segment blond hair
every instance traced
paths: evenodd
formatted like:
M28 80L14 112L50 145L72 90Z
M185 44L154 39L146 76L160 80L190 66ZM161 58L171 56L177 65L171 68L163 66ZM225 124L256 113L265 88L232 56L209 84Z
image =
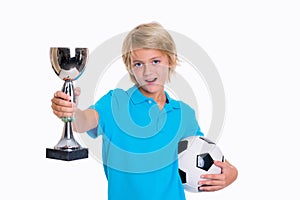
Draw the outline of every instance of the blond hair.
M159 50L163 53L167 55L169 62L169 75L168 79L170 80L170 73L174 72L175 68L178 64L178 60L175 42L167 30L162 27L159 23L155 22L150 23L142 24L136 27L131 31L127 35L123 42L122 51L122 55L123 61L126 67L126 68L130 75L130 79L136 84L137 82L135 78L132 73L131 66L131 57L134 50L139 49L154 49Z

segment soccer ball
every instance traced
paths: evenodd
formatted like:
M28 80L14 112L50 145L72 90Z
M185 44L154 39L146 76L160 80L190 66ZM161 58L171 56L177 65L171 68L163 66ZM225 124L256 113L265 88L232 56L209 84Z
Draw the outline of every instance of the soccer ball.
M181 140L178 145L178 156L179 174L185 190L192 192L201 192L199 189L200 185L198 183L202 174L221 174L221 168L213 164L214 160L220 161L224 162L224 157L219 147L213 142L206 138L198 136L191 136Z

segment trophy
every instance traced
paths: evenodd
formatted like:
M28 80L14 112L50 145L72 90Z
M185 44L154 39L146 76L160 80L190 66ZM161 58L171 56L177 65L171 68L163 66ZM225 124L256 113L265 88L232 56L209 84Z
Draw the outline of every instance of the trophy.
M52 67L56 74L60 78L64 81L62 91L67 94L71 97L70 101L75 103L75 98L73 81L79 78L83 72L88 58L88 48L75 48L75 57L70 57L70 48L61 48L51 47L50 50L50 56ZM61 138L57 144L52 148L46 148L46 158L56 159L61 160L69 161L86 158L88 157L88 149L81 146L75 139L73 135L72 127L73 117L61 117L64 124L63 132Z

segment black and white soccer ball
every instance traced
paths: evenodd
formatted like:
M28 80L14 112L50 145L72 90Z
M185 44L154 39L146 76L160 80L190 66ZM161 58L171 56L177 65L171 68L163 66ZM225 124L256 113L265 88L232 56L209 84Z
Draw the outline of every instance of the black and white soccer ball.
M221 151L219 147L213 142L206 138L198 136L191 136L181 140L178 145L178 156L179 174L185 190L192 192L200 192L199 187L202 186L197 183L201 180L200 176L203 174L221 174L221 168L213 164L214 160L220 161L224 162L224 156Z

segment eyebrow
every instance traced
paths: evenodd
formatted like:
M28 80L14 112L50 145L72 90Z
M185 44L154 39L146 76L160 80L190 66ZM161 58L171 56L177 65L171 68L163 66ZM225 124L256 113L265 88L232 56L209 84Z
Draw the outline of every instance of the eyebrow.
M162 57L160 56L157 56L150 58L150 60L160 59ZM143 64L143 61L136 59L137 60L132 60L132 62L142 62Z
M143 61L137 60L132 60L133 63L137 62L141 62Z

